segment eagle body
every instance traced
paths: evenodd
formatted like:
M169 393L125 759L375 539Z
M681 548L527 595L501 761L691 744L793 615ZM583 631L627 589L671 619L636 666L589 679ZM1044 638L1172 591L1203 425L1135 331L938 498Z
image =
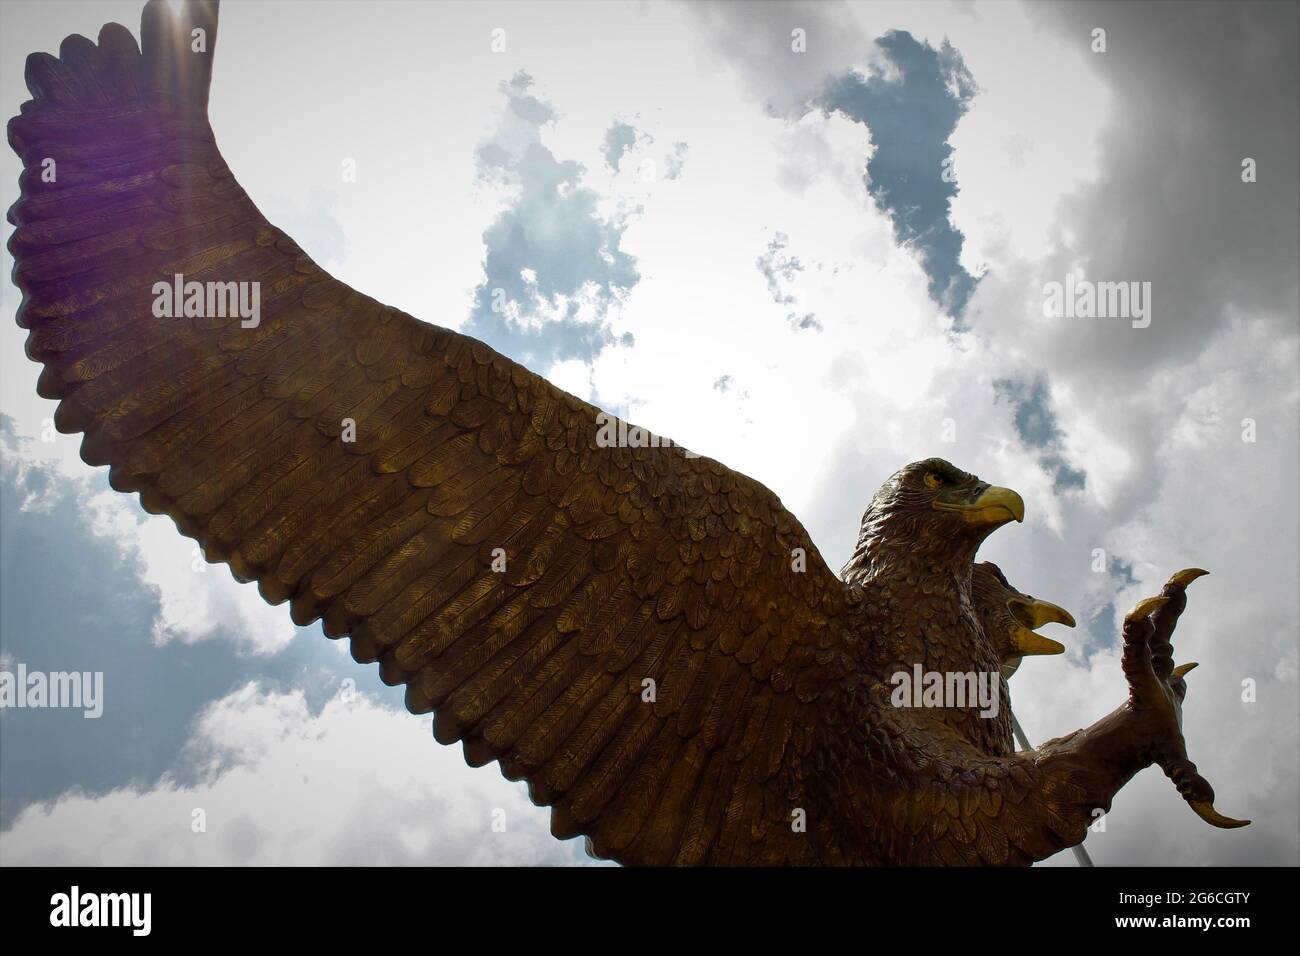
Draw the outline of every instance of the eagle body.
M863 588L861 631L872 634L870 659L862 663L886 682L897 674L910 673L918 663L925 674L973 675L998 684L998 700L1007 700L998 652L988 638L972 602L971 577L976 550L989 533L1006 522L1023 517L1023 503L1004 489L995 489L940 459L930 459L907 466L884 483L865 512L855 552L840 574L846 583ZM1006 753L1011 731L1009 709L1000 705L994 717L981 716L981 707L939 708L927 713L987 753ZM1007 505L980 522L952 521L952 512L933 507L947 499L974 501L1004 497Z

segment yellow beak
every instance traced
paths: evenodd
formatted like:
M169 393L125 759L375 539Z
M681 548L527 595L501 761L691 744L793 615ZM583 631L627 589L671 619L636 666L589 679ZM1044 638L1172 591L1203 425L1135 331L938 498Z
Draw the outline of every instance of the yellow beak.
M1052 603L1036 599L1031 602L1028 609L1033 628L1037 629L1048 623L1059 623L1072 628L1076 626L1076 621L1066 610Z
M955 503L934 501L935 509L960 512L967 523L982 527L991 526L996 527L1012 520L1022 522L1024 518L1024 502L1020 495L1011 489L991 485L972 503Z
M1017 627L1012 636L1014 645L1021 656L1048 655L1063 653L1066 648L1061 643L1036 633L1036 629L1048 623L1058 623L1070 627L1076 627L1075 619L1064 609L1050 602L1034 599L1028 600L1016 599L1011 602L1014 615L1026 624Z
M1013 633L1013 641L1018 652L1022 656L1051 655L1063 653L1066 647L1059 642L1038 634L1028 628L1020 627Z

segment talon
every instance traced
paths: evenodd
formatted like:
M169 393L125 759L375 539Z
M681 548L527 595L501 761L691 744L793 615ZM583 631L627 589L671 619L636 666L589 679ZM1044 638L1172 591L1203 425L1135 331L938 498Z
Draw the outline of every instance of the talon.
M1145 618L1169 602L1169 598L1164 596L1148 598L1138 602L1126 617L1126 621L1133 621Z
M1171 672L1171 677L1176 678L1183 678L1185 675L1198 666L1198 662L1190 662L1178 666Z
M1210 801L1189 801L1189 804L1196 814L1206 822L1213 826L1226 829L1238 828L1251 824L1250 820L1241 820L1227 817L1219 813Z
M1178 571L1169 578L1168 585L1176 585L1185 589L1191 582L1200 577L1211 573L1205 570L1196 568L1189 568Z

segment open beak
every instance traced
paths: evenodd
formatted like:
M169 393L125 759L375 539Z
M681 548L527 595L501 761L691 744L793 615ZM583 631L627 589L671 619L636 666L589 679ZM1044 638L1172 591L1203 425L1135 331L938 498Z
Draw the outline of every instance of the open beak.
M974 502L948 502L936 500L934 504L935 509L960 512L966 523L979 527L996 528L1012 520L1022 522L1024 518L1024 502L1020 495L1011 489L991 485Z
M1021 656L1051 655L1063 653L1065 649L1064 645L1054 640L1038 634L1033 631L1020 626L1012 635L1015 646Z
M1037 629L1048 623L1059 623L1069 627L1076 627L1075 619L1064 609L1049 602L1033 599L1022 600L1016 599L1011 602L1011 610L1019 623L1012 636L1014 644L1022 656L1046 655L1064 653L1065 647L1061 643L1036 633Z

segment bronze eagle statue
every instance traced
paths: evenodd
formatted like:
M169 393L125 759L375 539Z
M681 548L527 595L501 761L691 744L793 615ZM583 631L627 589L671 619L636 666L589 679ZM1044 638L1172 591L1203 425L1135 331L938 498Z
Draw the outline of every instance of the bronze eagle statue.
M494 761L551 812L556 837L586 836L593 854L631 864L1027 864L1081 841L1097 811L1140 769L1158 763L1200 816L1219 826L1243 825L1215 812L1213 790L1188 760L1180 728L1184 670L1174 670L1170 637L1185 604L1185 575L1136 607L1122 625L1128 700L1093 726L1029 751L1012 752L1004 718L973 718L971 708L895 706L892 682L899 669L999 674L1025 636L990 614L1003 596L971 588L975 552L989 532L1024 515L1021 499L935 458L903 468L876 494L843 577L830 571L799 521L759 482L621 422L612 442L605 414L475 340L392 309L332 278L261 214L224 163L206 113L218 22L216 2L148 3L139 42L120 24L64 39L58 56L32 53L24 71L33 97L8 124L8 139L24 163L10 242L28 356L43 365L38 393L59 402L54 422L62 433L83 432L82 459L108 467L112 488L134 494L273 603L287 602L298 626L322 619L327 636L349 638L357 662L377 662L384 682L404 684L412 713L434 712L437 740L461 743L471 765ZM239 309L244 284L252 284L254 309ZM1042 625L1031 607L1020 628Z

